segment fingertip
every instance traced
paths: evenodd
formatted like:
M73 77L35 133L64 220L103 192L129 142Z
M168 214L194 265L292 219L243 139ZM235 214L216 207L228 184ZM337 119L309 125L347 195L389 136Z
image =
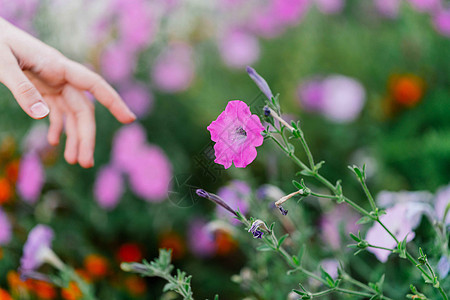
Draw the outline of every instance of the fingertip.
M50 130L47 136L47 139L49 143L51 146L55 146L59 145L59 135L56 135L52 132Z
M93 158L88 158L90 159L79 159L79 163L81 167L86 168L90 168L94 166L94 162Z
M48 116L50 112L50 110L47 104L42 101L39 101L35 103L30 107L30 116L35 119L42 119Z

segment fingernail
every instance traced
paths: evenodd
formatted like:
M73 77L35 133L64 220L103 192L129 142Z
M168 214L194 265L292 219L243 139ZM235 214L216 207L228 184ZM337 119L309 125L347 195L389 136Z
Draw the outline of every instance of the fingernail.
M33 117L38 118L42 118L46 116L50 112L48 107L45 103L41 102L37 102L30 107Z

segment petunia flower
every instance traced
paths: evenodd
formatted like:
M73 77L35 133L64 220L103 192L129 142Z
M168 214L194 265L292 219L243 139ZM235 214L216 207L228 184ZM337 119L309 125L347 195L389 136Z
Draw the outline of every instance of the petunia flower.
M29 234L26 242L23 249L23 254L20 262L21 262L20 270L22 274L26 276L28 272L32 273L44 263L48 263L60 270L64 268L64 264L62 262L51 249L51 244L54 236L54 232L50 227L43 225L38 225L32 229Z
M235 100L229 102L224 112L221 113L218 118L207 127L211 134L211 138L215 143L214 148L216 157L215 162L222 165L227 169L234 163L235 167L244 168L256 158L257 152L255 148L262 145L264 137L260 134L264 129L258 116L252 115L248 106L243 102L239 100Z
M248 64L252 64L259 58L260 50L258 39L253 35L243 30L235 29L234 30L230 30L224 34L224 36L220 39L218 44L221 56L226 65L232 68L240 69Z
M0 245L4 245L9 243L11 241L12 235L12 231L10 222L6 214L2 209L0 206Z
M202 258L209 257L215 254L216 246L214 236L212 232L207 229L207 223L201 219L197 219L190 223L188 233L188 245L191 252L195 255Z
M122 176L118 170L112 166L106 166L101 168L97 175L97 177L94 186L94 192L95 198L100 207L108 210L113 209L116 207L123 193L124 189L124 185Z
M251 194L251 189L245 182L238 180L233 180L226 186L222 187L218 190L217 195L225 201L229 205L235 210L239 210L240 213L244 215L248 213L249 209L249 198ZM235 224L239 224L239 221L231 215L229 213L226 209L221 206L217 206L216 211L217 216L221 218L228 219L231 223Z
M40 160L36 153L29 153L22 157L19 168L19 171L17 183L17 188L18 192L23 199L30 204L34 204L38 199L41 193L42 188L44 184L45 178L45 173Z

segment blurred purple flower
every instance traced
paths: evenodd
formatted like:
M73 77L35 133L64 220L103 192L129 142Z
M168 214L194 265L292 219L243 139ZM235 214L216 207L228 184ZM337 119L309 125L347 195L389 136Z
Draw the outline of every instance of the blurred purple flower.
M365 103L365 91L363 86L359 82L352 78L340 75L327 76L323 82L323 92L322 90L323 102L322 113L330 119L336 122L350 122L358 117Z
M338 270L340 266L339 262L335 259L333 258L329 258L321 261L320 264L325 271L334 279L337 279L338 275Z
M419 224L424 211L424 204L416 202L400 202L392 207L386 209L386 214L381 216L380 219L384 224L394 235L401 242L406 236L409 243L415 236L413 231ZM367 242L373 245L392 249L397 247L397 245L393 238L388 234L382 226L377 223L375 223L368 231L366 237ZM391 252L385 250L373 248L368 248L368 251L372 252L382 263L386 262Z
M395 18L398 16L400 4L400 0L374 0L374 4L377 11L383 16L387 18Z
M245 182L237 180L233 180L226 186L222 187L218 190L217 195L223 199L233 210L238 210L244 215L248 212L250 207L249 202L249 198L251 195L251 189ZM217 216L228 220L235 225L241 223L231 215L227 210L220 206L216 206L216 212Z
M168 194L170 186L170 182L172 177L172 168L168 159L164 153L159 147L151 145L145 145L139 149L136 153L130 169L129 170L129 177L131 189L139 196L149 202L160 202L166 198Z
M218 44L221 56L226 65L230 67L239 69L245 67L246 65L253 64L259 57L260 49L258 39L254 36L242 30L235 29L227 32L225 34L220 40Z
M267 199L271 201L278 201L278 200L286 195L286 193L284 192L278 187L274 185L268 184L264 184L257 189L256 193L256 197L261 200Z
M48 129L48 125L44 123L38 123L32 127L29 131L24 139L23 146L24 152L29 153L33 152L41 154L46 151L53 147L48 143L47 137Z
M118 13L118 19L121 42L125 44L132 49L136 51L140 50L148 46L152 41L157 31L157 22L152 9L150 6L148 1L140 0L119 0L117 5Z
M438 33L439 33L444 36L449 37L450 37L450 9L443 9L433 15L433 22L434 26Z
M342 205L338 205L333 208L333 210L324 214L321 218L319 222L321 230L321 237L323 241L334 249L340 249L343 241L341 240L342 236L346 236L348 232L357 232L360 226L356 223L360 217L346 206Z
M43 167L39 158L37 154L33 152L26 154L22 157L19 167L19 171L18 178L16 186L19 194L24 200L30 204L34 204L38 199L45 181L45 173Z
M448 213L447 214L445 220L443 220L445 211L450 204L450 185L447 186L442 188L437 191L434 202L434 209L436 216L437 221L443 221L447 227L450 225L450 212Z
M298 90L298 94L300 102L302 106L305 110L312 111L321 111L323 104L323 84L321 79L312 79L304 82L299 86Z
M194 78L194 67L192 50L190 45L178 43L172 45L157 57L151 72L154 84L160 90L171 93L180 92L189 88Z
M33 32L33 20L41 2L38 0L13 0L15 1L7 0L0 0L0 17L2 17L16 26L25 30L29 32Z
M140 148L144 146L146 142L146 135L145 130L142 126L136 123L122 127L120 130L118 130L115 134L113 142L112 157L113 165L123 172L129 172L133 165L136 159L135 157Z
M447 256L442 256L439 261L437 265L437 269L439 276L441 280L446 278L450 270L450 264L449 260Z
M291 25L295 25L299 23L303 16L307 11L309 7L309 0L272 0L272 8L271 10L275 17L282 23Z
M129 83L120 89L120 94L125 102L129 107L136 115L137 117L141 118L147 115L150 111L153 105L153 96L150 92L145 86L144 84L138 83Z
M36 225L30 232L27 240L24 246L23 250L23 254L21 260L21 265L20 269L22 273L32 272L38 268L46 262L50 263L55 262L54 265L56 266L60 265L59 260L54 258L54 254L51 248L51 244L54 236L54 232L50 227L43 225Z
M133 72L136 65L136 57L130 49L124 44L114 44L105 49L102 55L101 60L101 66L102 72L106 78L110 81L114 83L119 83L128 80L132 77Z
M408 0L413 8L416 10L420 12L433 12L441 8L441 0Z
M119 171L112 166L107 165L101 168L98 173L94 186L94 192L95 198L100 207L107 210L111 210L116 207L123 193L124 186L123 185L123 180L122 176Z
M336 14L340 13L343 9L345 5L345 0L315 0L315 2L320 12L324 14Z
M6 213L3 211L1 207L0 208L0 245L4 245L9 243L11 241L12 235L12 231L11 224Z
M216 246L213 234L208 230L206 221L199 219L197 219L190 223L189 227L188 236L188 244L190 249L193 254L199 257L210 257L214 255L216 250Z

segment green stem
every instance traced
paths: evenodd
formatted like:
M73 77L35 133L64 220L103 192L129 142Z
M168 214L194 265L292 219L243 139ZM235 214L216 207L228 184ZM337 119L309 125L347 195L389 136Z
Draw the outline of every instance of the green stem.
M300 131L300 140L303 147L307 156L310 166L311 169L315 171L315 165L313 157L308 145L304 136L303 132Z
M368 247L380 249L385 250L392 252L394 252L395 249L385 248L386 247L377 246L369 244L368 243Z
M320 198L331 199L338 199L338 197L333 195L329 195L314 193L316 192L311 192L310 195Z
M375 212L377 209L377 207L373 198L365 182L365 179L360 178L360 182L367 197L367 199L368 199L372 209Z

